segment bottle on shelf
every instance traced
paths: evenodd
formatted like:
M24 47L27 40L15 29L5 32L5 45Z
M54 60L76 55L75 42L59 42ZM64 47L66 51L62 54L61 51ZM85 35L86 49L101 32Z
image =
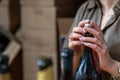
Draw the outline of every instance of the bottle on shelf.
M52 68L53 64L52 61L50 57L42 56L41 55L37 63L37 64L39 68L39 70L37 74L37 80L54 80L53 77L53 66Z
M99 67L98 68L98 64L95 57L94 52L92 49L86 46L84 46L83 54L81 60L80 59L80 64L77 71L75 76L75 80L102 80ZM93 37L93 35L87 32L83 35L86 37ZM92 25L88 23L89 24L85 24L84 27L92 27Z
M72 50L68 48L64 48L61 52L61 80L73 80L72 67L73 69L73 50Z
M11 80L11 75L10 74L9 67L8 63L9 59L7 55L0 54L0 80Z

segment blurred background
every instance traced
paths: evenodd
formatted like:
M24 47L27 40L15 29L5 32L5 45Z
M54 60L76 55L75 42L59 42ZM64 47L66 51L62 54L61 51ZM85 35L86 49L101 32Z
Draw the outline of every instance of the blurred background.
M9 58L9 63L8 61L10 76L11 74L11 80L37 80L36 76L39 69L37 62L40 56L47 56L51 58L52 60L53 66L52 64L54 80L60 80L60 71L61 73L60 66L60 52L62 48L62 43L63 43L69 28L71 25L73 21L75 15L79 6L87 0L0 0L0 50L1 54L7 54Z

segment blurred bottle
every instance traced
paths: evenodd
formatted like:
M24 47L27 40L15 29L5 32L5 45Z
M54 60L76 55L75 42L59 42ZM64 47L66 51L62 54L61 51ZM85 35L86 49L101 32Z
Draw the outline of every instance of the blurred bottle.
M83 56L82 56L80 65L79 66L78 70L75 77L75 80L102 80L101 77L99 69L97 64L96 61L95 57L93 52L94 52L92 49L86 46L84 46ZM87 37L93 37L90 33L86 32L84 36ZM85 24L85 27L92 27L92 25L90 24Z
M37 74L37 80L54 80L53 77L53 66L51 58L43 56L41 56L38 61L37 63L39 67L39 72Z
M1 54L0 55L0 80L11 80L11 78L9 70L8 63L9 59L8 56Z
M73 80L72 70L73 66L73 51L72 50L68 48L64 48L61 53L61 80Z
M10 41L7 36L6 36L2 33L0 31L0 51L2 51L3 52L8 45Z

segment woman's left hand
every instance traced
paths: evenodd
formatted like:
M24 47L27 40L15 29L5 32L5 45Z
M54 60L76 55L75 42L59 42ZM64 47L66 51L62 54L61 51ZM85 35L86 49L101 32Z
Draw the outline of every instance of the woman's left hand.
M84 36L79 39L83 42L84 45L90 47L91 48L97 53L99 62L101 69L111 74L111 72L112 74L114 70L111 69L114 68L115 64L114 66L115 62L115 60L113 60L109 54L109 52L106 44L104 39L102 31L98 25L94 22L90 22L90 25L91 23L93 28L84 27L83 29L87 32L91 33L94 37L84 37Z

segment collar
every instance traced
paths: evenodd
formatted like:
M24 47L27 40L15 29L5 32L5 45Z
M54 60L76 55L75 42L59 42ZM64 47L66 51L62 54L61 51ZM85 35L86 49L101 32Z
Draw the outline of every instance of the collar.
M98 6L100 7L100 3L99 0L87 0L89 1L88 4L87 10L88 8L88 10L91 9L96 8L94 7ZM120 0L116 3L116 4L113 9L115 13L116 14L120 14Z
M116 14L120 14L120 0L116 3L116 4L113 9L115 13Z
M96 6L100 6L99 0L88 0L89 2L88 1L88 5L87 9L92 9L96 7Z
M119 0L116 5L116 7L120 9L120 0Z

